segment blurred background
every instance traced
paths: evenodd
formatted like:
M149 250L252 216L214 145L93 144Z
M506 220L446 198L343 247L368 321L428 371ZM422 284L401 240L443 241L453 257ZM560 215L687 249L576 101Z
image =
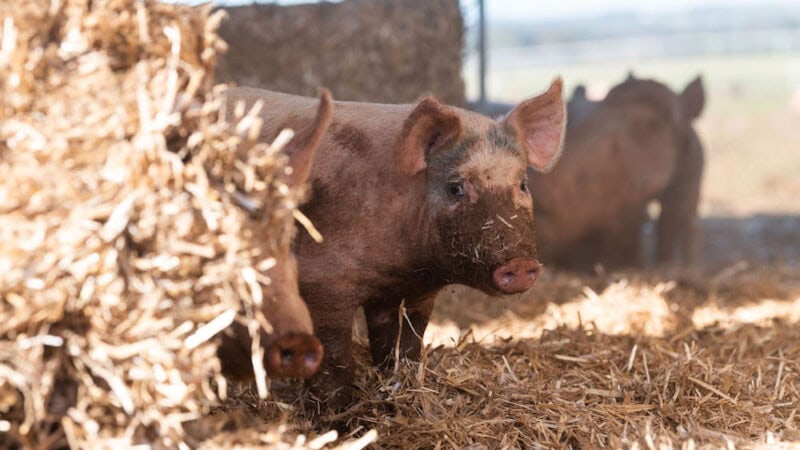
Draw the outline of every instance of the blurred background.
M699 73L703 76L708 102L698 125L708 155L701 207L703 214L743 216L756 213L789 214L800 212L800 4L792 1L771 0L683 0L667 2L617 0L605 1L520 2L503 0L485 0L487 57L486 94L490 100L517 101L559 73L564 77L568 93L576 83L585 83L589 98L600 99L632 69L638 77L658 79L678 91ZM464 72L468 99L480 97L478 40L479 2L467 0L461 2L468 28Z

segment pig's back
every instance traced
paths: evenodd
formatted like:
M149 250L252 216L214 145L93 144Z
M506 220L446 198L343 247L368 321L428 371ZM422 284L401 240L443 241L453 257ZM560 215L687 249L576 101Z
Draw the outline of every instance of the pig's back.
M345 166L361 165L365 161L374 169L394 162L393 151L405 120L412 110L414 105L397 105L340 101L335 101L334 105L332 123L317 152L312 170L312 180L316 178L327 178L334 172L342 173ZM315 116L319 102L317 98L299 96L246 87L237 87L226 90L227 117L231 117L236 104L243 101L249 110L259 99L264 103L259 115L264 122L260 138L263 142L271 142L281 130L288 128L296 130L310 123Z

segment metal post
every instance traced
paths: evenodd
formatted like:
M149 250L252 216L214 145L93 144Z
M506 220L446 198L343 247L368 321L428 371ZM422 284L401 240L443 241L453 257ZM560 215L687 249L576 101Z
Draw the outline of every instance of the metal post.
M479 6L479 85L479 105L485 105L487 101L486 94L485 78L486 76L486 41L485 4L485 0L478 0Z

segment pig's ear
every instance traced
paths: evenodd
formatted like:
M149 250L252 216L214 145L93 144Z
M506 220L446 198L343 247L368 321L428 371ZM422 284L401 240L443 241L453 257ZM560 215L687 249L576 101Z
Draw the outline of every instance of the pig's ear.
M529 165L541 172L547 172L555 165L561 152L563 142L566 119L564 103L562 97L562 82L559 77L551 85L546 92L521 103L503 119L503 126L514 134L519 146L526 152Z
M571 99L574 100L585 100L587 99L585 86L581 84L579 84L574 88Z
M684 113L689 120L693 120L700 116L705 104L705 96L702 78L699 76L689 83L680 95L681 106Z
M320 100L316 116L313 122L302 128L297 130L294 136L284 149L289 159L289 166L293 169L286 182L292 186L299 186L305 183L308 179L316 150L330 124L333 106L333 102L329 90L320 87Z
M427 166L426 158L429 154L458 139L461 132L461 120L457 113L441 104L430 96L420 101L404 123L397 153L397 164L401 171L408 175L414 175L424 170Z

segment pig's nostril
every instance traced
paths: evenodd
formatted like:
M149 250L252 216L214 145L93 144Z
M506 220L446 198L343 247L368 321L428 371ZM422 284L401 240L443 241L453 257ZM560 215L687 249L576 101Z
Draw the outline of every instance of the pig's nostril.
M319 358L317 352L309 352L305 354L304 361L305 366L308 370L312 370L312 371L316 369L319 363Z
M509 272L502 273L502 282L505 284L510 284L514 279L516 275L514 272Z
M293 362L294 358L294 352L290 349L281 349L280 352L280 357L281 365L285 367L286 367L290 366Z
M276 378L307 377L312 375L318 370L324 350L316 337L310 335L289 333L269 344L268 356L265 360L269 375Z

